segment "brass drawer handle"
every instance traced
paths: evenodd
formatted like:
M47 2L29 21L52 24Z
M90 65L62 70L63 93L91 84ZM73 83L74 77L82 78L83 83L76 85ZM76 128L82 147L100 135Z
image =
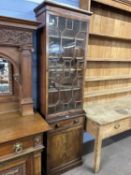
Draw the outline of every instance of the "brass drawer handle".
M117 124L113 127L116 129L118 129L120 126L120 124Z
M16 143L13 147L16 153L20 153L23 149L23 147L22 143Z

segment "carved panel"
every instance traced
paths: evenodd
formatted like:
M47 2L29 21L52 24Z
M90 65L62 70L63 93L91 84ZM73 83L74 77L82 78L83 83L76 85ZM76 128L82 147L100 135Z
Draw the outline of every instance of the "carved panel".
M6 44L17 45L21 45L25 44L23 45L27 44L31 45L32 43L32 32L26 31L24 31L13 29L0 28L0 44Z
M21 164L21 165L8 169L4 170L0 172L0 175L26 175L26 165L25 164Z

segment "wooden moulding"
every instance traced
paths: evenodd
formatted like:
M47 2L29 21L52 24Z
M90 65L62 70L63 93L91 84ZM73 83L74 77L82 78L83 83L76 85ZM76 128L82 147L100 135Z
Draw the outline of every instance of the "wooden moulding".
M35 30L39 24L38 22L26 20L20 19L11 18L11 17L0 16L0 26L16 27L22 28L30 30Z
M42 11L43 6L44 8L46 4L47 5L53 6L54 9L55 7L58 8L56 7L61 8L68 10L72 10L70 11L77 12L82 14L91 15L92 13L90 11L82 9L75 7L62 3L58 3L51 0L45 0L44 2L39 5L39 6L35 8L35 12L38 13L38 10L40 14L44 9Z

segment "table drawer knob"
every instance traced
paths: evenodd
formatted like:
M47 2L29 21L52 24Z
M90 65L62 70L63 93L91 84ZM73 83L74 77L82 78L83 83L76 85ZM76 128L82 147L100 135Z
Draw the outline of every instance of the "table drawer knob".
M117 124L113 127L116 129L118 129L120 126L120 124Z
M55 125L56 130L58 128L60 128L60 124L58 123L56 124Z
M74 119L74 124L78 124L79 122L79 120L77 118L75 121Z
M13 150L17 153L19 153L23 150L23 146L22 143L16 143L13 148L15 149Z

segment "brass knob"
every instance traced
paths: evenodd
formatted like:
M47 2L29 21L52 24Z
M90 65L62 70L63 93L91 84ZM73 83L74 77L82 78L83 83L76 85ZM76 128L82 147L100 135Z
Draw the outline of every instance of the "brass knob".
M120 124L117 124L113 127L116 129L118 129L120 126Z
M16 143L13 148L14 148L14 149L16 153L20 153L23 149L23 147L22 143Z

